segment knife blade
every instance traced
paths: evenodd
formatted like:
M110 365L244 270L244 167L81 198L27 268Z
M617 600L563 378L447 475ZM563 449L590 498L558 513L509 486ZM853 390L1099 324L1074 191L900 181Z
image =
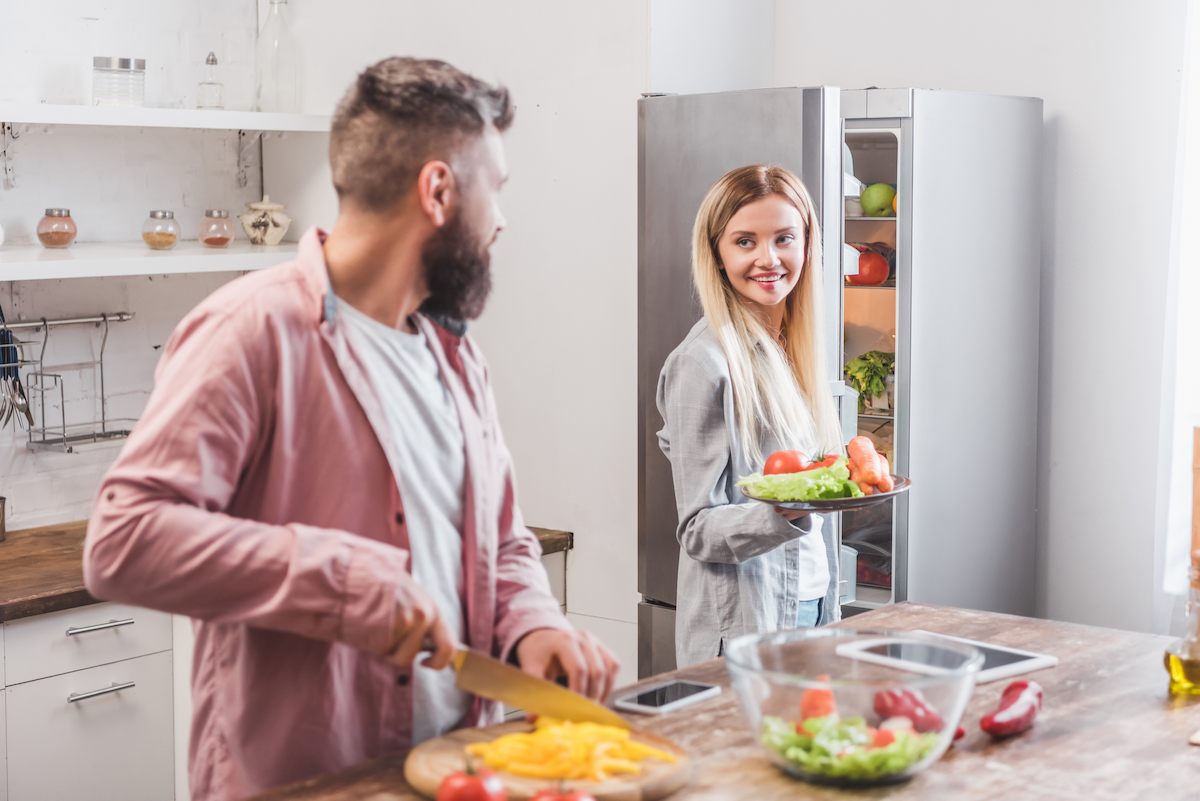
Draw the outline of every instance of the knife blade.
M451 663L456 673L456 684L461 690L529 712L568 721L597 723L627 729L631 728L630 724L612 710L581 695L547 680L538 678L474 650L460 648L456 650Z

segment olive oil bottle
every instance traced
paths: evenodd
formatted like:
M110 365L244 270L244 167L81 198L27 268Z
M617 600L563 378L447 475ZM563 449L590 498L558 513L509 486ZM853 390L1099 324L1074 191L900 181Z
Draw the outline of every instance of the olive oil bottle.
M1200 426L1193 431L1193 499L1189 597L1186 607L1186 619L1183 637L1171 644L1164 654L1164 664L1169 675L1169 694L1178 696L1200 695Z
M1170 645L1164 655L1164 663L1169 675L1169 692L1173 695L1200 695L1200 565L1197 560L1198 552L1194 553L1190 571L1191 583L1189 598L1186 609L1186 627L1184 636Z

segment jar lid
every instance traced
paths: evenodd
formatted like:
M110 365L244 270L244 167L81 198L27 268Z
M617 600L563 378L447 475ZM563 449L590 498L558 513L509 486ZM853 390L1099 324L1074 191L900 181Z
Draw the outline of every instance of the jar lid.
M145 71L146 65L145 59L126 58L114 57L93 57L93 69L100 69L119 70L132 71Z
M286 207L282 204L270 201L269 195L264 195L261 201L248 202L246 205L248 209L259 211L280 211Z
M51 217L70 217L70 210L66 208L47 208L45 211L45 215Z
M174 219L174 212L170 210L151 210L148 216L152 219Z
M223 209L206 209L204 213L204 217L215 218L227 218L229 215L228 211Z

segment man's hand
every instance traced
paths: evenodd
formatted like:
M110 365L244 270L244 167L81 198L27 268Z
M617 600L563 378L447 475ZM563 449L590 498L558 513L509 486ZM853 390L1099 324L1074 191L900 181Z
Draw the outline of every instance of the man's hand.
M566 674L570 689L598 701L603 701L612 690L620 664L612 652L589 633L581 630L537 629L524 636L515 648L518 664L527 673L550 680Z
M404 574L399 579L395 593L395 615L392 646L387 655L391 661L404 667L410 666L419 651L432 645L432 654L422 662L424 666L440 670L449 664L456 646L447 625L440 615L435 603L425 591L410 575Z

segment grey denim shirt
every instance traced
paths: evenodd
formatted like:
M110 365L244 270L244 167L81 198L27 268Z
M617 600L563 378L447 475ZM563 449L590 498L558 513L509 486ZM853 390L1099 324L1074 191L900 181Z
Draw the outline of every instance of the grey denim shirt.
M665 425L658 433L660 447L671 463L679 522L676 533L681 549L679 554L676 629L676 658L680 668L721 655L725 643L740 635L795 627L799 601L799 537L818 536L824 538L831 579L823 601L819 625L841 619L838 601L838 546L832 529L816 514L796 526L777 514L771 506L746 499L735 485L738 478L756 471L744 457L735 422L732 387L725 357L705 318L699 321L665 362L658 382L657 405ZM777 443L767 436L762 444L764 454L779 449Z

